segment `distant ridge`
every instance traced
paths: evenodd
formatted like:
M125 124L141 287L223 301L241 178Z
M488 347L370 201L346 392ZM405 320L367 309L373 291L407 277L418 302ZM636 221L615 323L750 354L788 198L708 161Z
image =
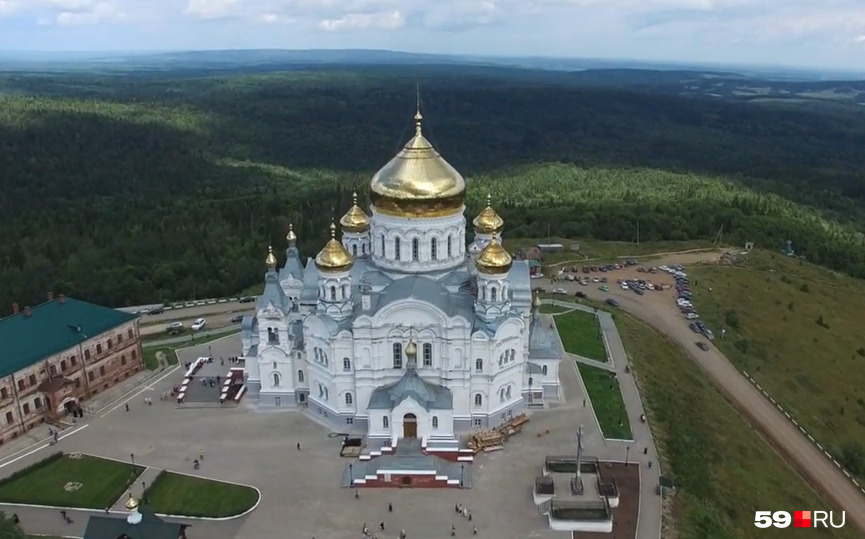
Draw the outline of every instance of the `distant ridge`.
M518 68L549 71L628 70L697 72L791 81L850 80L865 80L865 71L830 71L814 68L721 64L708 64L643 61L639 60L527 56L523 57L435 54L369 49L316 49L298 50L276 49L228 49L216 50L98 52L56 52L0 51L0 71L73 71L90 69L132 71L139 70L178 70L183 69L206 70L292 69L301 66L374 65L456 65Z

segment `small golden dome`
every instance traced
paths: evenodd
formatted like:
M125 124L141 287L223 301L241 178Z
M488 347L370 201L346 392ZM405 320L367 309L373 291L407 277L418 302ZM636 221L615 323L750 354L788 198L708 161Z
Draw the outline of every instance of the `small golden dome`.
M539 292L536 292L532 302L532 306L534 309L538 309L542 306L542 302L540 297Z
M405 349L405 353L407 357L413 357L417 355L417 347L414 341L413 340L408 343Z
M358 205L357 193L353 191L353 205L340 220L341 228L345 231L355 233L361 233L369 230L370 223L370 219L362 209Z
M351 255L340 242L336 240L336 226L331 222L330 229L331 238L315 258L315 264L320 271L335 273L349 270L353 264L353 259Z
M286 239L290 245L294 244L297 240L297 237L293 229L293 224L290 223L288 232L286 236Z
M274 269L277 265L277 260L273 253L272 246L268 246L268 254L265 261L266 266L270 269Z
M125 502L125 506L129 511L133 511L137 509L139 507L139 503L138 500L131 496L131 493L129 499Z
M486 207L483 209L473 221L473 223L476 233L485 234L495 234L500 233L504 225L504 221L491 206L491 195L488 194Z
M376 210L389 215L404 217L436 217L460 213L463 209L466 186L465 179L446 161L440 155L422 134L422 116L419 109L415 116L416 134L395 157L375 174L371 181L370 198Z
M513 262L511 255L504 249L498 239L494 237L478 256L476 263L477 269L482 273L494 275L499 274L505 274L511 269Z

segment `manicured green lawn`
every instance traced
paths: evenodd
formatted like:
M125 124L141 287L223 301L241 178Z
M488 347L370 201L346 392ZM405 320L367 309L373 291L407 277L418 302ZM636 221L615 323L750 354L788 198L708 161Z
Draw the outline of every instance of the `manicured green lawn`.
M548 314L556 314L565 312L571 309L566 308L556 305L549 304L545 304L541 306L541 313Z
M169 472L165 472L158 477L148 489L146 495L146 504L153 512L164 514L203 517L226 517L238 515L252 508L258 502L259 494L255 489L244 486L198 478Z
M578 368L600 426L605 438L614 439L632 439L632 434L618 381L609 371L577 363Z
M607 359L598 319L594 314L578 310L555 317L555 322L565 350L567 352L606 363Z
M129 464L85 455L78 459L65 455L57 457L52 456L0 482L0 502L101 509L111 506L143 470L139 465L134 468Z

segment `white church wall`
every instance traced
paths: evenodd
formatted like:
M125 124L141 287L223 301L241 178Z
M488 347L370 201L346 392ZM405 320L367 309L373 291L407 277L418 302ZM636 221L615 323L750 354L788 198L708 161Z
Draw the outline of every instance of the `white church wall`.
M373 206L371 221L370 239L372 246L372 261L381 268L416 273L446 270L456 267L463 263L465 258L465 239L466 221L462 213L442 217L417 219L391 216L377 212ZM418 239L417 259L413 257L412 239ZM432 238L436 238L435 260L433 260ZM450 253L448 253L448 238L450 238Z

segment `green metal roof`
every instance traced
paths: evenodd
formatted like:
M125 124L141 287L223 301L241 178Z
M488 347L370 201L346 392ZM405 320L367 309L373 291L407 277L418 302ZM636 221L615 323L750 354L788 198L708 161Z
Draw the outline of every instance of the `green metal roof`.
M84 535L84 539L118 539L122 538L135 539L177 539L181 529L181 524L165 522L156 516L143 506L140 510L142 517L141 523L135 524L129 524L124 516L108 516L96 515L90 516Z
M32 308L30 317L23 311L0 320L0 377L7 376L31 365L46 357L70 348L88 339L138 317L138 315L131 314L67 297L63 300L58 298Z

